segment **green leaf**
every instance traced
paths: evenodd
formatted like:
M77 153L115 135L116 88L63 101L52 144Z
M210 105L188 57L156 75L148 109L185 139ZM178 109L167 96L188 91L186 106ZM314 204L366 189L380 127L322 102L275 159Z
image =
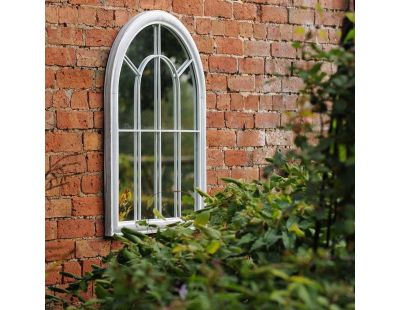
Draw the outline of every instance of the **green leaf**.
M187 195L184 195L182 198L183 201L191 205L194 205L194 199L191 197Z
M305 235L305 233L301 230L299 228L297 224L292 226L288 229L289 232L293 232L292 231L296 234L297 237L304 237Z
M186 247L182 245L179 245L177 246L172 249L172 253L175 253L180 252L187 249L186 248Z
M213 240L212 240L208 246L206 247L206 251L210 254L214 254L220 247L221 246L221 242Z
M160 214L158 210L154 209L153 210L154 215L164 220L166 220L164 216Z
M352 39L355 39L355 29L351 29L347 34L344 40L344 42L346 42Z
M212 228L211 228L204 226L198 226L199 229L208 237L214 239L220 239L221 237L221 232Z
M204 211L200 213L199 213L193 223L194 226L196 227L201 226L206 226L210 218L210 212L208 211Z
M102 285L98 284L97 283L95 291L97 296L97 297L101 298L105 298L109 296L110 296L110 294Z
M355 13L353 13L347 12L346 14L347 18L352 22L355 23Z
M150 197L147 201L147 209L150 209L154 202L154 196Z

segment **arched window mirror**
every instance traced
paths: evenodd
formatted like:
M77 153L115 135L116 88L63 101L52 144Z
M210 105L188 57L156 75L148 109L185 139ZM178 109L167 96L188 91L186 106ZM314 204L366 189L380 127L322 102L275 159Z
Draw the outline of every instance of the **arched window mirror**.
M106 235L117 233L125 226L139 230L153 232L147 227L138 225L138 221L144 220L162 227L178 220L186 211L202 209L202 200L194 190L194 186L206 191L205 128L205 85L201 59L191 35L179 20L166 12L158 11L148 11L135 16L121 29L112 47L107 64L104 89L105 99L105 203L106 207L105 230ZM153 209L159 212L166 220L161 219Z

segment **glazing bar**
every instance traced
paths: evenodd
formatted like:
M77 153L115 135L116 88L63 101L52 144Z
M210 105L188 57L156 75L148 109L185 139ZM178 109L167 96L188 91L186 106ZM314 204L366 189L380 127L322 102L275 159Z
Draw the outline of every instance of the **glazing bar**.
M141 75L139 71L127 56L125 54L124 59L124 60L130 68L135 74L136 76L140 76Z

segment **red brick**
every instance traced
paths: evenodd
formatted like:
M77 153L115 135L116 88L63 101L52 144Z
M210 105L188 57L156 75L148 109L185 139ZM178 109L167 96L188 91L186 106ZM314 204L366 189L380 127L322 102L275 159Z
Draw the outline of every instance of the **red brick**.
M224 112L213 112L209 111L208 113L207 111L207 122L206 124L207 128L221 128L225 127L224 120Z
M94 26L96 23L96 10L95 8L87 7L78 7L78 23L81 24L92 26Z
M297 106L298 96L292 95L286 95L288 96L284 96L284 99L285 109L289 111L297 110Z
M289 22L290 24L309 25L313 25L314 23L314 10L294 9L289 9Z
M244 100L243 95L242 95L238 93L232 93L231 96L231 110L244 110Z
M280 41L291 41L293 38L293 26L289 25L278 25L270 24L272 25L268 25L268 31L267 38L271 40Z
M223 91L227 89L227 83L226 76L217 75L207 74L206 77L206 89L208 90L219 91Z
M244 54L247 56L270 56L270 43L263 41L245 41L244 44Z
M231 177L235 179L244 179L245 177L244 169L242 168L232 168Z
M93 114L92 112L70 111L57 111L57 127L60 129L84 129L93 128Z
M73 88L77 89L82 88L88 88L92 87L93 82L93 78L92 71L88 70L80 69L74 69L67 68L63 69L59 69L56 74L57 78L57 83L58 87L63 88Z
M239 63L240 73L251 74L263 74L264 72L264 59L248 58L242 58L244 59L240 59Z
M252 113L236 112L226 112L226 127L229 128L235 128L246 129L253 128L254 126L254 116Z
M88 95L87 91L75 91L72 93L71 100L71 108L74 109L83 110L87 110L88 108Z
M265 62L265 74L271 74L289 75L291 71L290 68L292 64L291 65L291 60L283 59L266 59Z
M103 87L104 83L104 81L105 71L103 70L97 70L95 76L95 87L99 88Z
M50 91L46 91L45 94L45 109L49 109L51 107L52 99L52 95Z
M58 200L46 200L45 213L45 218L70 217L72 208L70 199L60 199Z
M48 130L53 129L55 125L55 121L54 114L53 112L46 111L45 114L45 129Z
M91 109L98 108L102 108L103 106L103 92L95 91L90 91L89 94L89 106Z
M101 192L103 187L102 178L101 176L95 175L83 175L82 178L82 192L85 194L97 194Z
M246 167L245 170L245 179L247 182L251 182L253 180L259 180L259 169L254 167Z
M47 27L47 37L48 35L47 43L50 44L57 44L78 45L83 45L83 36L82 29L75 28L71 27L58 27L51 26Z
M171 7L171 0L140 0L140 5L142 9L151 10L157 10L170 11Z
M81 276L82 274L82 268L79 262L75 261L71 261L69 262L65 262L63 265L63 271L66 272L74 274L78 276ZM63 277L63 283L73 282L76 281L72 278L67 277Z
M45 136L45 152L77 152L82 150L82 133L73 133L55 132L57 133L48 132Z
M223 185L228 184L220 179L222 178L225 177L230 177L231 173L230 174L230 169L218 169L217 172L218 175L217 178L218 185Z
M278 95L274 95L272 100L272 110L276 111L280 111L285 109L284 101L282 96Z
M94 114L94 128L98 129L102 129L103 127L103 112L99 111L95 111Z
M58 21L57 10L57 6L53 6L47 5L45 7L45 18L46 22L51 23L57 23Z
M85 151L102 150L103 145L102 142L103 140L100 134L96 132L85 132L84 134L83 132L84 149Z
M196 21L196 32L199 34L210 34L211 28L211 19L209 18L197 18Z
M264 76L256 76L255 81L255 87L257 92L269 93L270 92L280 92L282 88L282 86L281 79L277 77L269 77L265 78Z
M251 165L252 162L251 155L248 151L244 150L227 150L225 153L225 162L227 166L242 166ZM232 172L232 177L234 177L233 174L233 169Z
M86 171L86 165L85 156L83 155L55 155L50 157L50 162L51 168L53 172L62 174L69 173L81 173Z
M206 96L206 105L207 109L215 109L216 105L216 95L212 93L207 93Z
M137 8L138 6L138 0L107 0L107 5L114 7L118 7L133 8Z
M56 261L62 259L67 259L72 258L74 257L75 243L73 240L54 240L56 241L51 241L45 242L45 260L48 261Z
M232 91L254 91L255 89L255 83L254 76L228 76L228 89Z
M327 9L342 10L347 10L348 8L348 0L321 0L320 2L323 8Z
M234 147L236 143L236 135L234 131L222 130L207 130L206 137L207 135L207 146L212 147Z
M75 238L90 237L94 235L94 219L62 219L58 221L58 233L57 235L59 239Z
M262 95L264 96L260 96L260 111L267 111L272 110L272 96L268 95Z
M45 88L53 88L55 85L55 74L54 70L49 69L45 69Z
M239 33L241 37L247 38L251 38L253 35L253 24L249 22L240 22L239 25Z
M249 96L245 97L245 110L250 110L254 111L258 110L259 95L247 95Z
M60 188L59 184L60 182L59 178L56 178L52 177L45 180L45 197L56 197L60 196Z
M233 73L237 72L237 60L236 58L221 56L210 56L209 59L209 65L210 71L214 72Z
M105 67L107 63L108 53L107 51L96 49L93 50L81 49L76 50L77 66L82 67Z
M52 100L53 104L53 107L61 108L65 108L69 106L69 100L67 96L66 95L64 90L59 90L53 94Z
M217 53L222 54L224 54L243 55L243 45L241 40L240 39L228 38L223 38L219 37L217 38L216 39Z
M57 239L57 221L46 221L45 224L45 240L52 240Z
M189 1L185 0L174 0L173 3L173 10L174 12L188 15L202 15L203 11L203 0L193 0Z
M265 144L265 132L263 131L240 131L237 134L238 147L253 146L264 146Z
M110 253L111 247L111 241L109 240L100 239L97 239L93 240L81 240L76 242L76 254L77 258L89 257L104 256Z
M230 95L228 94L220 94L216 96L218 97L217 98L216 107L219 110L229 110L230 106Z
M254 30L253 34L254 38L265 40L267 35L267 28L265 24L253 24L253 28Z
M211 16L227 18L232 18L232 4L228 2L224 1L214 0L205 0L204 7L204 14L207 16Z
M118 31L113 29L87 29L86 32L86 46L105 46L109 47L113 44L114 40L117 35Z
M76 4L93 5L102 5L102 0L69 0L70 4Z
M75 58L74 49L70 48L52 47L46 47L45 50L45 64L50 66L54 65L61 66L73 66L75 63Z
M293 132L289 131L285 131L280 130L276 131L272 131L267 133L266 137L266 141L267 145L287 146L289 146L293 144Z
M296 50L292 45L291 43L281 42L272 42L271 47L272 52L272 56L278 57L291 58L295 58L296 56Z
M256 21L258 18L257 6L253 4L249 4L245 3L242 4L238 3L234 3L233 8L233 14L235 19L244 20L249 20Z
M82 272L83 276L86 272L91 272L93 270L91 266L92 265L101 266L101 260L99 259L89 259L87 260L83 260L82 263Z
M181 21L189 32L192 34L194 33L195 25L194 18L190 16L186 16L181 18Z
M342 26L343 21L343 17L345 16L344 12L336 12L324 11L323 14L316 13L316 18L315 22L317 25L332 26Z
M75 196L79 195L80 191L80 177L65 177L67 178L63 178L62 183L63 184L61 188L61 195L66 196Z
M75 7L69 6L63 6L65 7L60 6L59 9L58 13L59 17L59 23L74 24L77 22L77 11Z
M214 36L219 35L221 36L236 37L239 35L239 25L237 21L233 20L212 20L212 33Z
M87 154L88 172L96 172L103 171L103 153L101 152L95 152Z
M217 185L217 173L216 171L212 169L208 169L207 172L207 185Z
M103 198L99 197L77 197L72 199L72 215L75 216L85 216L98 215L102 215L104 214L103 205Z
M131 17L131 15L129 11L121 10L116 10L114 11L115 19L115 26L120 27L124 26L129 20Z
M267 164L265 158L273 158L274 154L275 154L276 150L275 148L255 148L253 152L253 164L259 164L263 165Z
M284 78L282 81L282 92L297 92L304 88L305 86L305 85L302 79L297 77L287 77L289 78Z
M279 126L280 124L280 114L276 113L257 113L255 117L255 123L257 128L275 128Z
M114 10L98 9L96 11L96 26L111 27L113 27L114 23Z
M280 23L287 23L288 21L288 13L287 8L270 6L264 5L266 6L261 6L261 21L265 22Z
M304 7L315 8L318 2L318 0L293 0L293 6L300 7Z
M52 269L55 262L54 264L48 265L45 270L49 272L45 278L45 285L53 285L61 283L62 277L58 272L61 271L61 266L58 266L53 269Z
M100 218L95 220L95 236L104 236L104 219L102 218Z
M218 149L208 149L206 150L207 162L207 166L221 166L223 165L224 157L223 151Z
M196 36L194 39L196 45L200 53L206 53L210 54L214 53L214 42L212 38L207 37L203 37Z

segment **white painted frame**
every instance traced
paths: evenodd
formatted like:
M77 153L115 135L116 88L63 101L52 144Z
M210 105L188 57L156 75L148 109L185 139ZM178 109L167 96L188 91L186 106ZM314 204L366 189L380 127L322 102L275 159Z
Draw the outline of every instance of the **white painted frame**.
M131 42L142 29L153 24L161 25L172 31L182 43L187 53L193 69L195 94L197 102L196 108L197 120L198 142L196 146L195 157L195 185L206 192L206 94L204 74L201 59L194 41L191 35L182 23L175 17L168 13L161 11L148 11L141 13L130 19L120 31L113 44L108 59L105 76L104 89L104 190L105 216L105 236L111 236L120 233L122 227L129 227L145 233L153 233L157 230L137 225L135 221L129 221L119 222L119 191L118 187L119 173L119 147L118 143L119 139L118 112L118 91L120 71L128 48ZM151 224L155 224L162 228L181 219L177 218L157 219L149 220ZM195 193L195 210L203 208L204 204L200 195ZM184 70L178 70L179 76Z

